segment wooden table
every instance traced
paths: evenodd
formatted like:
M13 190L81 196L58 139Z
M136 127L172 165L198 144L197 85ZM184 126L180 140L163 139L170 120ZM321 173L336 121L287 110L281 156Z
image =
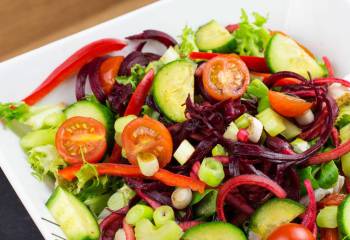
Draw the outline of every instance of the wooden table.
M53 41L64 37L118 16L135 9L156 1L154 0L0 0L0 62L20 54L39 47Z

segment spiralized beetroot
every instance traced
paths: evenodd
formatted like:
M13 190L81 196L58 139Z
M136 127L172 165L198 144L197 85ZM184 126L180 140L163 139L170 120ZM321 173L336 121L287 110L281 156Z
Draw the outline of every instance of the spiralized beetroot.
M83 66L78 73L75 88L75 92L76 98L78 101L83 99L84 97L85 99L85 88L86 82L89 72L89 64L87 64Z
M312 232L313 232L315 225L317 210L317 206L314 192L312 186L311 181L308 179L304 181L305 189L306 187L307 194L309 198L309 203L306 211L303 218L302 223L305 227L306 227Z
M302 76L296 73L287 71L282 71L280 72L279 72L272 74L266 78L264 79L264 83L269 86L270 86L274 85L277 81L283 78L294 78L299 80L303 82L304 82L308 81Z
M128 101L132 94L132 88L131 84L125 84L127 85L120 84L116 82L112 88L112 89L110 93L107 98L110 106L113 111L114 112L122 116L128 103Z
M77 76L76 84L75 89L76 98L77 100L81 100L86 97L85 96L85 87L87 78L89 78L91 89L96 98L102 103L104 103L106 99L106 96L100 82L99 75L99 68L103 61L107 59L106 57L99 57L101 58L96 58L89 63L83 66L79 72Z
M161 43L166 47L168 48L168 47L177 45L177 41L172 37L168 34L164 32L156 30L148 29L150 30L144 30L142 33L133 35L126 37L126 39L131 40L155 40Z
M324 95L320 95L318 100L325 104L327 109L329 113L325 122L323 130L319 135L319 139L316 144L306 151L300 154L283 154L274 152L266 148L266 147L249 143L233 142L229 140L222 138L219 139L219 142L234 156L246 158L259 158L267 160L270 162L278 163L291 162L298 164L305 162L319 150L326 142L330 135L338 112L338 108L334 100L334 99Z
M111 212L111 214L104 218L102 222L100 223L100 227L101 233L100 240L113 240L115 235L116 231L123 226L123 220L129 208L125 207L115 212Z

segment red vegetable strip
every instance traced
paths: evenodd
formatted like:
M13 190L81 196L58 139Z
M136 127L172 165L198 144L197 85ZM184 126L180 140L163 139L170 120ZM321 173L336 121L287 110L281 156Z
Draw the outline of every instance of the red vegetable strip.
M72 181L76 178L76 174L80 169L82 166L82 164L77 164L75 165L71 165L63 169L59 170L58 171L58 175L59 175L65 179L65 180Z
M324 62L328 72L328 76L330 77L334 77L334 71L330 61L328 58L329 57L323 56L322 58Z
M225 27L230 33L232 33L238 29L239 28L239 24L230 24Z
M118 163L120 161L121 157L121 151L122 151L121 147L117 144L115 143L114 147L113 148L112 153L110 157L108 162L111 163Z
M236 208L240 211L248 215L251 215L254 211L254 209L248 204L246 202L243 196L242 195L235 193L237 194L228 194L226 200L228 203Z
M183 175L173 173L163 169L161 169L153 176L149 179L157 180L169 186L189 188L194 191L198 191L201 193L203 193L205 189L205 184L202 182ZM96 163L98 164L93 164L96 168L99 175L107 175L125 177L141 177L146 178L140 171L139 167L132 165L123 164L103 163ZM76 176L76 174L80 169L83 164L78 164L70 166L58 171L59 175L69 181L73 181Z
M240 58L247 66L251 71L262 72L270 72L270 71L266 63L265 59L261 57L249 56L239 56ZM217 53L197 52L191 52L189 56L190 59L195 60L201 59L204 60L209 60L215 57L220 56L225 56L230 55L232 56L234 54L223 54Z
M345 143L340 145L334 149L331 150L327 152L317 154L311 157L308 161L308 165L312 165L319 164L330 161L336 159L349 152L350 152L350 139L349 141Z
M140 112L148 94L152 86L153 81L154 77L154 71L152 68L144 77L141 81L137 86L135 91L132 96L124 113L124 116L131 115L139 115Z
M265 60L265 58L252 56L240 56L241 60L246 64L249 70L258 72L269 73L270 71Z
M311 181L308 179L307 178L304 182L305 187L309 198L309 203L305 214L304 215L302 222L302 224L312 232L313 232L314 228L314 225L316 220L317 208L315 196L312 186Z
M283 78L277 81L277 82L273 84L274 87L281 86L295 85L300 84L303 82L299 80L294 78Z
M162 205L158 202L152 199L141 191L140 189L135 189L136 192L138 196L142 198L145 201L154 209L155 209L161 206Z
M263 73L251 71L250 74L252 77L262 78L260 79L263 80L263 81L272 75L269 73Z
M131 227L128 223L127 224L125 219L124 217L123 224L123 229L125 233L126 239L127 240L135 240L135 236L132 226Z
M334 145L334 146L338 147L340 144L339 134L338 130L334 127L332 128L331 137L332 141Z
M193 220L195 221L189 221L181 222L179 223L180 229L181 227L183 231L189 230L188 229L198 225L202 223L203 222L199 221Z
M226 219L224 211L224 203L226 198L231 191L236 188L242 185L254 185L259 186L265 188L273 193L278 197L280 198L284 198L288 195L287 194L281 186L280 186L275 182L268 178L256 175L246 174L248 175L242 175L231 178L222 185L218 194L217 203L217 211L219 220L224 221L226 221Z
M160 169L152 178L160 181L169 186L179 187L186 188L190 188L194 191L199 191L197 192L203 193L205 189L206 185L202 182L198 180L195 180L187 176L182 175L173 173L169 171L162 169Z
M199 180L198 176L198 172L200 167L200 163L201 162L197 161L192 165L191 173L190 171L190 177L196 180Z
M315 85L322 85L335 83L339 83L346 87L350 87L350 82L346 80L337 78L322 78L318 79L315 79L314 82Z
M102 39L93 42L85 46L76 52L67 59L61 64L47 77L43 83L33 91L30 95L22 100L29 105L33 105L39 101L48 94L56 87L65 80L78 71L82 67L89 62L95 58L106 54L115 51L123 49L127 45L124 41L116 39Z

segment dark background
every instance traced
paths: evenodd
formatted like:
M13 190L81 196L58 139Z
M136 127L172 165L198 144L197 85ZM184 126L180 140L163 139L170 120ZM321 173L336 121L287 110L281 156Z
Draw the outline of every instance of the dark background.
M12 187L5 176L1 169L0 172L0 234L0 240L42 240L44 239L37 228L24 207L18 198Z

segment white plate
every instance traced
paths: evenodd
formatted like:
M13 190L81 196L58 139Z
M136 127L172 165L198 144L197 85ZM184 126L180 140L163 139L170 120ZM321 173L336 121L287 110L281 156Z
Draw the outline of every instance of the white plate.
M244 7L248 12L255 11L264 14L269 13L268 28L282 30L294 37L319 56L327 55L334 64L337 75L343 76L350 72L350 29L347 25L350 21L350 0L344 0L256 0L163 0L89 29L9 60L0 64L0 102L20 100L29 93L60 63L77 49L94 40L106 37L115 37L119 38L151 28L162 30L177 36L181 33L181 29L187 24L194 27L204 23L213 18L224 24L235 23L239 20L240 9ZM12 132L0 128L0 165L18 195L43 235L47 239L60 239L53 235L64 236L59 228L43 219L53 220L44 204L50 195L52 188L48 185L37 181L32 175L24 154L19 146L19 140ZM46 98L43 102L72 102L74 98L74 81L67 81Z

